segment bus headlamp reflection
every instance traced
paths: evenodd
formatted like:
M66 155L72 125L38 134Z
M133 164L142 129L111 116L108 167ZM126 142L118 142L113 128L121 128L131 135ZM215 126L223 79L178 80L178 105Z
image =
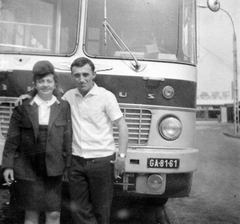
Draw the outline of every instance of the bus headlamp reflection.
M173 140L177 139L180 135L182 130L182 125L180 121L177 118L173 117L166 117L160 122L159 127L159 132L162 137L167 140Z

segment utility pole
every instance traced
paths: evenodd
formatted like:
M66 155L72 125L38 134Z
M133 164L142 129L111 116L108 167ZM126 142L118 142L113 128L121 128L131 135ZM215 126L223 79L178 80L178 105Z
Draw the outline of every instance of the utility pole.
M237 37L236 35L234 23L232 18L229 13L225 10L220 8L220 2L217 0L207 0L208 7L211 11L216 12L220 10L221 10L227 14L231 21L232 26L233 30L233 95L234 103L233 107L234 117L234 133L235 135L239 135L240 130L239 129L239 108L238 89L238 74L237 55Z

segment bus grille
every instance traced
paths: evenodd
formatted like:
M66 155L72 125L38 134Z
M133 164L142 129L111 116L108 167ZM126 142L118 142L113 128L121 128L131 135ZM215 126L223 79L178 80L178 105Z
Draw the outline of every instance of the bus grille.
M147 144L152 116L150 111L148 110L143 109L121 108L121 110L123 113L128 127L129 135L129 145L142 145ZM0 137L2 137L6 138L9 126L10 119L14 105L15 100L18 98L0 97ZM119 134L117 127L114 124L113 129L114 139L116 144L118 144Z
M14 102L15 102L17 98L4 97L0 97L0 137L6 138L9 127L10 118L12 113L12 111L14 107Z
M143 109L122 108L121 109L122 113L123 112L125 120L127 124L129 133L129 145L142 145L147 144L151 122L151 118L152 116L151 111ZM115 143L118 144L119 133L115 125L114 124L113 129Z

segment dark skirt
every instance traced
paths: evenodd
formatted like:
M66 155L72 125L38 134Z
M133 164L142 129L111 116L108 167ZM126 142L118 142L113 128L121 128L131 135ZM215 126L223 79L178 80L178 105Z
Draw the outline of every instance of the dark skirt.
M45 211L49 212L54 211L60 211L61 207L61 202L62 180L62 176L57 176L59 177L47 177L41 180L33 181L20 180L18 179L16 183L14 185L14 191L16 206L21 209L26 210L41 211Z
M62 176L51 177L47 176L45 157L45 153L47 133L47 126L40 126L38 138L37 142L38 142L37 146L34 150L35 150L35 158L33 168L36 172L37 180L35 181L17 180L14 187L14 191L16 202L16 206L23 210L46 211L50 212L51 211L60 211L61 205Z

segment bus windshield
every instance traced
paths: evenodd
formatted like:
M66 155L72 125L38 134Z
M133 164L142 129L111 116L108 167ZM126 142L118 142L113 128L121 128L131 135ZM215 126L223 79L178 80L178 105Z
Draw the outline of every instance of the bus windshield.
M35 54L72 54L75 50L77 38L77 32L79 0L12 0L0 0L0 53Z
M85 42L85 51L89 56L115 58L132 59L131 53L139 60L146 60L169 61L194 64L196 63L196 50L195 46L196 42L195 11L195 1L189 0L117 0L89 0L88 3Z

